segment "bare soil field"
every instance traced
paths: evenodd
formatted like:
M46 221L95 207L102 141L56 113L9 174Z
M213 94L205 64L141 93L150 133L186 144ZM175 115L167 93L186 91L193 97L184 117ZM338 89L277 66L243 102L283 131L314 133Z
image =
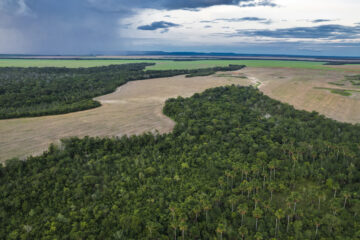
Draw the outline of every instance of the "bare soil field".
M179 96L189 97L195 93L204 91L206 89L224 85L239 84L246 85L249 83L247 79L243 79L230 77L215 77L217 76L186 78L183 75L170 78L163 78L130 82L117 89L114 93L96 98L103 104L98 108L90 110L62 115L6 120L0 120L0 162L15 157L23 158L26 156L40 154L47 149L50 143L58 143L60 139L73 136L98 136L102 137L109 136L117 136L137 134L156 131L163 133L171 131L174 125L173 121L161 113L166 99Z
M337 69L342 69L350 71L354 71L358 73L359 73L360 69L360 64L349 64L345 65L327 65L327 67L329 67Z
M13 157L25 158L25 156L41 154L52 142L58 143L60 139L73 136L98 136L102 137L138 134L157 131L163 133L171 131L175 123L161 113L166 99L179 96L188 97L197 92L201 92L209 88L232 84L256 86L267 95L273 98L290 104L299 109L310 111L316 111L335 120L352 123L360 123L360 94L354 94L350 96L344 96L333 93L326 88L340 89L344 87L329 84L329 82L336 82L344 79L345 75L349 75L349 71L338 71L311 69L287 68L269 68L249 67L236 72L219 73L211 76L203 77L186 78L182 76L130 82L117 89L114 93L96 98L103 104L100 108L74 113L62 115L6 120L0 120L0 162Z
M256 79L261 82L259 89L267 95L273 98L292 105L298 109L310 111L316 111L328 117L339 121L353 123L360 123L360 110L359 106L360 102L359 94L354 94L350 97L332 93L331 91L315 88L323 88L342 89L342 87L329 84L329 82L333 82L343 80L345 75L349 75L349 72L333 71L306 69L274 68L247 68L241 71L251 79ZM355 87L351 88L347 87L347 89L360 89Z

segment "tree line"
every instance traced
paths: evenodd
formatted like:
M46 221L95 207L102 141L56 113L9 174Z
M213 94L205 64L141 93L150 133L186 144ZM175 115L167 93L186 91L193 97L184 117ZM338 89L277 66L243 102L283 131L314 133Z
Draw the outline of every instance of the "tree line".
M129 81L162 77L168 77L183 74L196 74L200 72L231 71L242 69L244 65L231 65L227 67L217 67L204 69L184 70L167 70L161 71L149 70L145 71L145 68L154 63L139 63L135 64L127 64L88 68L77 68L79 69L46 67L44 68L0 68L0 119L26 117L31 117L47 115L61 114L99 107L101 104L92 98L113 92L118 87Z
M360 150L360 126L337 122L315 113L296 110L291 106L272 99L251 87L228 86L212 89L185 99L180 97L168 100L163 112L177 122L173 133L160 135L146 134L138 136L115 138L76 138L64 139L60 147L52 145L42 156L30 157L26 161L10 160L0 170L0 239L258 239L358 239L360 235L359 162Z

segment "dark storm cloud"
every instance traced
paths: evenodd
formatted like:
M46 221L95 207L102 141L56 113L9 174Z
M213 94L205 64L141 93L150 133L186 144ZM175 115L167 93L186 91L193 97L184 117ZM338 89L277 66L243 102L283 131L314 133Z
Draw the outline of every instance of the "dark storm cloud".
M360 26L356 26L354 27L350 26L336 25L321 25L323 26L307 27L300 27L270 30L265 29L261 30L238 30L236 34L228 35L229 37L240 36L268 37L273 38L283 38L316 39L327 39L331 40L338 39L349 39L360 38Z
M199 22L202 23L210 23L227 22L257 22L265 24L269 24L273 22L269 19L256 17L243 17L241 18L222 18L211 20L203 20Z
M122 37L119 28L120 20L133 15L139 9L145 8L170 10L179 9L197 10L202 8L219 5L238 5L241 3L246 3L263 4L262 1L247 0L139 0L56 0L0 0L0 34L3 32L13 32L22 37L21 41L12 41L13 37L1 35L1 44L6 43L0 49L24 49L26 46L19 46L20 42L27 42L27 47L29 52L46 53L88 53L94 50L102 50L118 49L123 46L126 39Z
M234 22L257 22L266 24L270 24L271 22L271 20L265 18L251 17L244 17L242 18L226 18L218 19L214 20L217 21Z
M332 21L333 20L327 19L314 19L316 20L312 20L311 22L316 23L320 23Z
M130 1L122 0L87 0L90 5L97 9L101 11L112 12L118 12L125 11L129 9L138 8L166 9L170 10L177 9L182 9L193 10L197 8L204 8L219 5L237 5L241 4L241 6L246 7L264 6L273 7L278 6L271 0L208 0L154 0L150 1L146 0L134 0Z
M146 30L153 31L159 29L165 29L167 30L172 27L177 27L181 26L181 25L170 22L162 21L157 21L159 22L154 22L149 25L146 25L140 26L136 29L142 30Z

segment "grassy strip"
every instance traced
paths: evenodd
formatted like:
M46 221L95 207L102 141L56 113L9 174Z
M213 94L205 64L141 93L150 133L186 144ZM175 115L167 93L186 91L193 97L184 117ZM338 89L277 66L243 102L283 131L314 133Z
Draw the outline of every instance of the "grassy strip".
M334 82L328 82L328 84L339 86L345 86L345 84L344 83Z
M71 68L88 67L105 66L117 64L136 63L156 63L156 65L146 69L151 70L171 70L188 69L209 68L218 66L221 67L227 66L231 64L240 65L246 65L250 67L282 67L295 68L318 69L334 69L323 65L325 62L294 61L264 60L199 60L189 61L157 60L125 60L103 59L99 60L95 59L78 60L70 59L63 60L57 59L0 59L0 67L64 67Z
M351 92L360 93L360 91L356 90L342 89L325 88L323 87L314 87L314 89L327 90L331 92L331 93L338 94L344 96L351 96L352 94L353 93Z
M331 66L327 66L325 62L297 61L266 60L201 60L185 61L181 60L173 61L175 60L149 59L95 59L83 59L85 60L77 59L0 59L0 67L53 67L82 68L113 65L116 64L139 63L154 63L157 65L147 67L148 70L173 70L194 69L227 66L231 64L240 65L246 65L250 67L280 67L289 68L312 69L347 71L347 69L338 68ZM353 69L349 71L360 71L357 69Z

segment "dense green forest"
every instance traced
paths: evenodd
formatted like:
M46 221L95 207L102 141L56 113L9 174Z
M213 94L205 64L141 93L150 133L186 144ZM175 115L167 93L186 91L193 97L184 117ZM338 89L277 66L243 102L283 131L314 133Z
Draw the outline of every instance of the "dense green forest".
M164 112L178 123L171 134L134 136L110 139L90 138L77 138L65 139L61 147L52 146L40 157L30 157L25 162L14 159L7 162L6 167L0 167L0 239L7 239L258 239L360 239L360 162L360 126L336 122L312 112L299 111L290 106L271 99L252 87L229 86L212 89L185 99L180 97L166 101Z
M183 74L195 75L199 72L213 73L217 71L229 71L238 70L244 67L243 65L230 65L227 67L217 67L204 69L184 70L172 70L160 71L152 70L144 71L145 67L154 64L150 63L139 63L137 64L132 64L114 65L102 67L84 68L73 69L69 68L54 68L50 67L42 68L0 68L0 119L36 116L60 114L89 109L100 106L99 102L92 100L95 97L113 92L119 86L129 81L161 77L168 77Z

